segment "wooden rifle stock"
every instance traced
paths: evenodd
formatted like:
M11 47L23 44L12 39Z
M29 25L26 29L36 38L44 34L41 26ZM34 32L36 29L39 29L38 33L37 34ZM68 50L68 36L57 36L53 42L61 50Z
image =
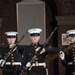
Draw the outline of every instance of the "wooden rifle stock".
M66 53L70 50L75 46L75 42L74 44L70 45L65 49L64 48L63 52ZM51 54L49 55L50 59L50 60L54 60L56 58L61 54L59 53L55 54Z

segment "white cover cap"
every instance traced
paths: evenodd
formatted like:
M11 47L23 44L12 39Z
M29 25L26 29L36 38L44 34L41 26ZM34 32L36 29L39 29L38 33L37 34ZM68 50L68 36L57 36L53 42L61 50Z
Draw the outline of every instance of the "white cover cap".
M75 30L69 30L68 29L67 34L75 34Z
M4 33L8 36L16 36L17 33L18 35L18 32L12 31L8 32L6 32Z
M38 28L32 28L34 29L29 29L28 32L29 34L38 33L42 32L42 29Z

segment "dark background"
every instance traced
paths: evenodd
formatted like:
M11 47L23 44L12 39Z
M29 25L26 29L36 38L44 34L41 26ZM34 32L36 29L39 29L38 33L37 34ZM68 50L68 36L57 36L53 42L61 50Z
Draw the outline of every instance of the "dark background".
M46 31L47 29L46 34L47 34L46 37L50 36L49 35L55 27L58 27L57 31L55 33L52 37L52 38L49 43L50 45L54 46L59 47L59 50L62 46L61 37L62 33L64 33L69 29L74 29L75 27L74 19L72 17L74 17L75 13L75 0L40 0L43 1L46 3L46 12L45 10L46 14ZM16 11L16 3L22 0L0 0L0 45L2 46L6 41L6 37L4 33L7 31L13 31L11 30L17 31L17 26ZM63 67L59 58L56 59L52 61L50 60L46 60L48 64L49 71L49 75L64 75L64 72L65 68ZM70 18L71 17L67 18L69 17L66 18L66 23L64 19L64 21L63 20L65 16L73 16ZM61 17L58 19L56 19L56 17ZM62 21L61 23L60 24L60 20ZM46 58L49 59L49 56Z

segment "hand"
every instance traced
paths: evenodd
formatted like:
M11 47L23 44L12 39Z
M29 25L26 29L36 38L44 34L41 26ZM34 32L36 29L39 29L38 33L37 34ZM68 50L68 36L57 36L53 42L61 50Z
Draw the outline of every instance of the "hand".
M3 67L6 61L3 59L1 59L0 62L0 66Z
M30 67L31 65L31 63L29 61L26 65L26 67Z
M59 56L61 59L62 60L66 59L65 58L65 53L61 51L60 50L60 55Z

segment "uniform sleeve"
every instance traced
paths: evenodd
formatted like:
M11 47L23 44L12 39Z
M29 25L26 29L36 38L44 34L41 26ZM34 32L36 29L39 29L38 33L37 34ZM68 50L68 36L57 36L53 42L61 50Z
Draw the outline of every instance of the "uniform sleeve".
M50 47L45 47L45 53L49 53L54 54L55 53L59 53L60 50L58 48L49 46Z
M62 60L61 61L64 67L65 66L66 67L67 66L66 59Z
M18 51L18 52L22 54L25 49L27 46L28 45L17 45Z

